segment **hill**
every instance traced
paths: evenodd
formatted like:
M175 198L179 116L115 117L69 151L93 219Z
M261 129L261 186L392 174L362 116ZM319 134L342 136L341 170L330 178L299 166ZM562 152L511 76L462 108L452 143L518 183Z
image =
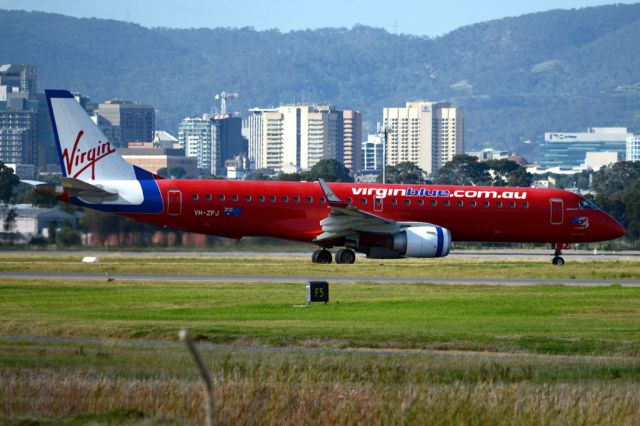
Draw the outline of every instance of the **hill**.
M389 33L381 29L361 26L289 32L257 31L251 28L181 29L151 28L113 20L81 19L46 13L0 10L0 63L36 63L39 73L39 88L66 88L84 93L99 101L115 97L150 103L158 108L157 126L175 132L181 118L211 110L213 94L222 90L240 92L240 97L230 108L243 113L249 108L310 99L363 110L369 130L381 119L383 106L398 106L415 99L448 100L465 109L467 150L488 146L518 150L528 156L535 156L535 144L522 144L524 140L540 141L544 131L576 131L591 126L625 126L640 132L640 4L604 6L574 10L557 10L486 22L464 27L436 39Z

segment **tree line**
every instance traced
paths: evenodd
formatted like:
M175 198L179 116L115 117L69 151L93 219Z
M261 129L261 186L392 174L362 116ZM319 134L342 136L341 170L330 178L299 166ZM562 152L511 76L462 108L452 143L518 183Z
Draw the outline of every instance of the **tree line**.
M386 167L386 183L423 184L443 184L529 187L532 182L532 177L525 168L510 160L479 161L475 156L458 155L442 167L436 175L430 178L415 164L407 162ZM586 196L594 199L597 205L621 223L627 231L627 239L633 241L640 240L640 162L619 162L595 172L586 171L562 178L565 185L572 183L582 188L591 183L591 194ZM52 200L37 194L27 185L19 185L19 180L12 170L0 162L0 202L8 205L3 232L9 235L16 218L16 209L12 205L19 203L27 203L42 207L52 207L58 205L62 210L73 214L81 211L80 228L97 233L100 238L114 232L153 232L157 228L114 215L99 212ZM249 180L299 181L317 181L320 177L329 182L354 182L349 170L336 160L321 160L307 172L282 173L272 176L261 169L248 176ZM62 245L72 245L81 243L77 232L67 225L58 230L50 230L49 240L38 243L56 243Z

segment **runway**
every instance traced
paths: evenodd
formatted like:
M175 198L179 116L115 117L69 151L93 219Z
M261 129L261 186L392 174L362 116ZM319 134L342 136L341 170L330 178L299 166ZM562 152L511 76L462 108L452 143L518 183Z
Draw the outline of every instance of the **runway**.
M411 284L468 285L503 286L554 285L560 285L580 287L593 287L615 285L626 287L640 287L640 280L570 279L540 279L463 278L398 277L330 276L282 275L277 276L249 275L219 275L215 274L199 275L175 274L135 274L113 273L108 276L114 280L150 282L184 282L215 283L294 283L298 284L316 280L327 281L331 283L352 283L361 282L385 284ZM50 280L85 281L106 281L107 277L104 273L87 273L75 272L71 273L39 272L7 272L0 272L0 279L27 279Z
M22 254L26 255L63 256L73 255L84 256L101 256L120 255L134 257L138 256L191 257L213 258L236 257L283 257L310 258L313 247L309 245L309 251L282 251L277 248L272 251L228 251L220 250L216 251L206 250L197 251L191 250L163 250L151 251L119 250L115 249L107 251L93 250L0 250L0 255L11 255ZM454 259L482 258L491 259L513 259L550 260L552 256L552 250L532 249L485 249L481 250L467 249L452 250L448 257ZM567 262L574 260L616 260L640 262L640 251L627 250L623 251L585 250L572 250L563 251L563 256ZM364 259L364 255L358 254L358 257Z

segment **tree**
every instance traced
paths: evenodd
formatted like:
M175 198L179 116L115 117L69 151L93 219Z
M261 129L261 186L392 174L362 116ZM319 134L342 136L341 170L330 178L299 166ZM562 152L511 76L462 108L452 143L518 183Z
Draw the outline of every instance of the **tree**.
M401 162L394 166L386 166L386 183L394 183L417 184L424 183L424 171L413 162ZM382 182L382 176L379 176L378 181Z
M596 195L596 203L604 210L610 214L620 222L626 229L630 238L638 238L640 229L640 207L638 207L640 198L640 162L619 162L612 165L613 166L604 167L594 174L592 188Z
M3 227L5 232L9 235L9 242L12 246L14 239L14 227L17 215L15 206L8 209L7 214L5 218Z
M437 183L444 184L467 185L467 184L480 185L488 185L492 183L491 177L488 171L489 168L486 162L480 162L477 157L465 154L461 154L455 156L440 169L437 174Z
M281 181L299 181L304 180L303 175L300 173L294 172L296 173L286 173L280 172L274 179L274 180Z
M81 240L79 235L69 224L65 224L56 235L56 244L59 246L75 246L80 244Z
M9 203L13 197L14 190L20 182L18 177L14 173L13 169L8 167L4 165L4 163L0 162L0 202Z
M532 175L526 171L526 169L515 162L507 159L500 159L496 160L489 160L485 162L492 178L491 184L495 186L509 186L530 187L532 180Z
M272 172L268 169L259 169L255 171L250 173L245 176L245 180L261 180L265 181L271 179L271 174Z
M187 170L182 167L179 166L175 167L166 168L164 167L159 169L157 172L158 175L167 178L176 179L180 179L187 175Z
M330 182L353 182L353 180L348 169L340 162L334 159L322 159L307 172L303 174L304 180L315 181L321 178Z

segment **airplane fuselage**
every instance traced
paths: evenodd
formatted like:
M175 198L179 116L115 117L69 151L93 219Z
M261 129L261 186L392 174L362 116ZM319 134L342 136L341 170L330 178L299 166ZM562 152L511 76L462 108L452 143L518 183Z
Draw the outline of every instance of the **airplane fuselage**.
M617 222L599 209L586 207L581 196L567 191L552 189L426 185L393 185L346 183L330 183L331 187L338 197L359 209L400 222L418 222L435 223L450 230L454 241L569 243L601 241L621 236L624 231ZM318 182L277 182L161 179L157 181L165 209L159 214L128 213L124 215L143 222L194 232L233 238L248 236L265 236L310 242L322 231L320 221L328 215L330 207Z

